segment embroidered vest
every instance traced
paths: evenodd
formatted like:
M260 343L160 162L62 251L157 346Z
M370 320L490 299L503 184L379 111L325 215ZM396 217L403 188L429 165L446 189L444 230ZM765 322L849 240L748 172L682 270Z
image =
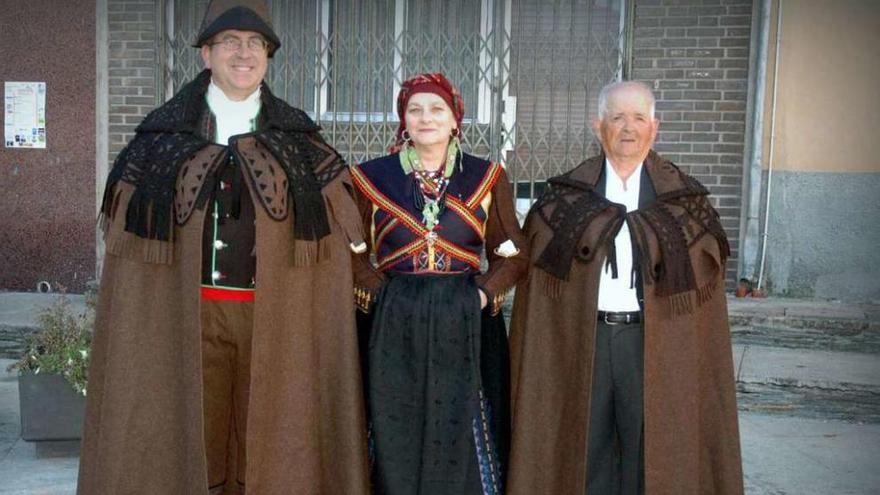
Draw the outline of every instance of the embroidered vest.
M483 248L490 193L500 174L501 166L463 153L460 168L454 171L447 187L445 208L433 230L429 230L424 224L421 211L416 209L413 196L412 175L405 175L396 153L352 167L353 184L374 204L373 223L373 247L380 271L423 272L456 272L480 269L480 255Z

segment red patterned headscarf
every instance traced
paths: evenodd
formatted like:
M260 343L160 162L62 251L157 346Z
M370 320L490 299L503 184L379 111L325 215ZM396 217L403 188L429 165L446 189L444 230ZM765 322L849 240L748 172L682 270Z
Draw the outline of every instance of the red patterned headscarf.
M441 97L451 109L459 129L460 129L465 110L463 100L459 92L442 73L426 73L417 75L403 82L397 100L397 111L400 121L396 134L394 143L389 148L389 153L394 153L400 150L404 142L403 135L405 129L405 113L408 102L412 95L419 93L433 93Z

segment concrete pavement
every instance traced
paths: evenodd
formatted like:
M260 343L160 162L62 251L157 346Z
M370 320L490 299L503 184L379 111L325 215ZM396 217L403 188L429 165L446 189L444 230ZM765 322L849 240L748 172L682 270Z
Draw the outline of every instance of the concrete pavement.
M880 472L877 468L877 462L880 457L880 425L811 419L740 411L740 423L746 493L752 495L874 495L880 491Z
M880 312L877 304L845 304L833 301L795 300L778 298L760 299L730 299L729 304L737 385L746 493L758 495L859 495L880 493L880 472L876 468L880 453Z
M829 301L804 301L785 299L729 299L736 370L746 491L748 495L783 495L874 494L880 492L880 470L875 469L880 453L880 316L875 304L850 305ZM74 494L78 457L68 444L40 448L19 439L18 394L16 375L5 371L10 359L0 360L0 494ZM53 295L0 293L0 342L11 333L27 331L35 325L34 312L52 303ZM71 298L78 309L83 307L82 298Z

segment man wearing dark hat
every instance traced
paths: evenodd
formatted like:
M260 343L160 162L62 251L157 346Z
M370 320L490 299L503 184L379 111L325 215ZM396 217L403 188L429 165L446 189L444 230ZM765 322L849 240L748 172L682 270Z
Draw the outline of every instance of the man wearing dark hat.
M353 306L350 252L365 249L359 215L350 195L350 180L344 160L324 141L308 115L275 97L263 81L269 61L280 45L263 1L214 0L209 4L197 40L206 69L141 123L134 138L117 158L107 182L102 211L106 248L93 348L78 490L82 494L304 493L355 494L368 492L364 422Z

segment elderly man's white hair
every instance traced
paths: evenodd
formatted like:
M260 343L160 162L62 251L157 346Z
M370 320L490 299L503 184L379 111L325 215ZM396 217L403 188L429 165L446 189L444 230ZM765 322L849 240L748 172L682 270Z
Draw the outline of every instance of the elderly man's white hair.
M650 88L643 83L636 81L619 81L608 84L601 89L598 98L598 118L603 119L606 117L608 109L608 99L611 94L616 91L626 89L635 89L643 92L648 99L650 106L650 117L655 119L655 98Z

